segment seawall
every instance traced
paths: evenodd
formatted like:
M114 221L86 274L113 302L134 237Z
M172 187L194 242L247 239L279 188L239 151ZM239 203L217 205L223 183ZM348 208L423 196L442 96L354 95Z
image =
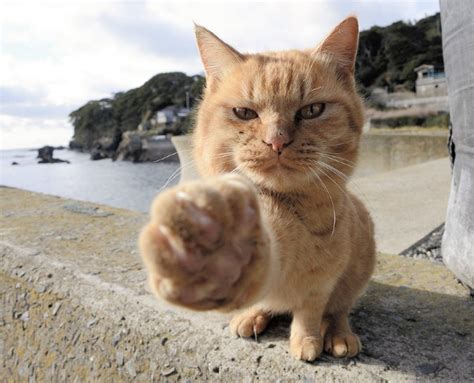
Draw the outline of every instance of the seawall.
M136 236L147 216L139 213L8 188L0 188L0 255L1 259L0 282L2 301L0 325L2 364L0 370L0 381L176 381L180 380L241 381L307 380L312 381L467 381L474 375L474 304L468 293L443 265L397 256L379 255L376 273L368 290L353 312L351 320L364 345L364 352L354 360L338 360L325 355L313 364L296 361L287 352L289 318L275 318L269 329L257 341L233 338L229 333L226 317L216 314L196 314L174 308L157 300L147 289L144 270L136 250Z

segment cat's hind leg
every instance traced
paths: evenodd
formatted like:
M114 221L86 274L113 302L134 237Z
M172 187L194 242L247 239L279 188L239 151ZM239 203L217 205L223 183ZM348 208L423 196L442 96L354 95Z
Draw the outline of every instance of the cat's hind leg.
M349 322L348 313L339 313L324 318L321 327L321 333L324 340L324 351L336 357L354 357L361 351L362 347L359 337L352 332Z
M352 331L349 321L349 314L356 300L361 294L365 288L372 272L375 259L375 252L373 244L369 244L362 256L358 257L353 256L347 270L335 286L327 305L321 327L321 334L324 338L324 351L336 357L354 357L361 351L362 346L358 336Z
M349 321L349 313L357 298L363 290L368 280L356 279L346 274L339 280L328 302L320 329L321 334L324 339L324 351L336 357L354 357L361 351L362 347L359 338L352 330Z

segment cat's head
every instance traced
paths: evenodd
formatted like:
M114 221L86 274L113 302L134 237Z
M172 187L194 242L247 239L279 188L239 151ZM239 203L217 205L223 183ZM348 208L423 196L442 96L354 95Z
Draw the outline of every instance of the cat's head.
M319 45L312 49L252 54L242 54L221 40L205 28L196 25L197 42L206 73L207 84L203 100L200 106L195 134L195 157L200 174L211 175L235 170L246 175L256 183L277 191L289 191L307 188L309 184L332 179L340 184L352 171L357 155L357 150L363 123L363 108L361 100L357 93L354 78L354 68L358 42L358 23L356 17L349 17L340 23Z

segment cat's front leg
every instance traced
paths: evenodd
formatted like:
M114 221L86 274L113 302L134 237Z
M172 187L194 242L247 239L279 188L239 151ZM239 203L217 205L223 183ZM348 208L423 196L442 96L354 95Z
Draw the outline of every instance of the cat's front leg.
M246 179L237 175L227 175L211 179L186 183L163 192L155 200L152 206L150 223L143 229L140 238L140 251L149 274L149 281L152 288L159 296L172 303L196 310L205 310L218 309L222 311L228 311L248 306L254 302L261 291L268 271L269 255L269 240L262 225L256 191Z
M290 351L292 355L298 359L305 361L313 361L319 357L323 351L324 341L320 331L324 309L329 297L322 293L311 294L300 308L293 310L293 319L291 327L290 342Z

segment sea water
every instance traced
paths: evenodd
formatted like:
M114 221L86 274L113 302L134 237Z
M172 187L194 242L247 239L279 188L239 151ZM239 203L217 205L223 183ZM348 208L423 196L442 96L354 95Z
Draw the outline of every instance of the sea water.
M38 164L37 150L20 149L16 150L0 150L0 185L12 187L59 196L143 212L147 212L153 198L160 190L176 184L179 180L179 162L161 161L157 163L135 163L123 161L114 162L109 159L95 161L89 160L89 154L66 150L54 150L54 157L70 161L70 163ZM14 161L19 165L11 165Z

